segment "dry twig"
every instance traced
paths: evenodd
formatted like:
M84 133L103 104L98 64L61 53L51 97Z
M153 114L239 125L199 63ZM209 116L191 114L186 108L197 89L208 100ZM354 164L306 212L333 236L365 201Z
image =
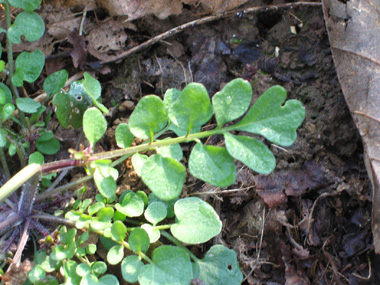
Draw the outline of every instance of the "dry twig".
M188 28L200 25L217 20L235 15L240 14L242 10L234 10L226 12L221 14L209 16L189 22L169 30L141 44L121 53L118 55L111 57L107 60L100 62L101 64L105 64L117 61L125 58L141 50L167 38L171 37L179 33ZM276 5L271 5L254 7L246 8L243 11L244 14L255 13L263 11L269 11L281 9L292 8L302 6L322 6L321 2L296 2L292 3L288 3Z

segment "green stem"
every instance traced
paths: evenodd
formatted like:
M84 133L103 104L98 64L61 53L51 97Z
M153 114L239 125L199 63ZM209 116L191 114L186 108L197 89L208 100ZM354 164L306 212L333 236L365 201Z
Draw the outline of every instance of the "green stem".
M0 204L27 181L36 174L41 173L41 165L35 164L30 164L21 170L3 185L0 189Z
M152 227L155 229L162 230L170 229L171 225L158 225L160 226L156 226Z
M25 167L3 185L0 189L0 204L22 185L38 172L45 173L89 164L93 161L100 159L109 159L122 156L129 156L138 152L141 152L164 146L168 146L174 144L184 143L207 137L214 135L221 134L234 130L236 126L231 126L220 129L216 129L199 133L191 134L185 136L154 142L150 144L142 144L137 146L94 154L84 161L72 159L66 159L48 163L41 165L35 164L31 164ZM58 193L64 189L60 187L46 194L42 194L37 197L38 200L41 200L52 195L54 193ZM87 181L91 179L91 177L85 177L83 181ZM65 189L69 189L66 184ZM69 187L73 187L72 183Z
M68 183L62 186L56 188L48 192L45 192L36 196L35 202L40 201L52 196L53 195L57 194L74 187L86 182L92 179L93 177L93 175L89 175L91 176L86 176L79 179L73 182Z
M48 192L45 192L39 195L37 195L35 201L40 201L52 196L53 195L57 194L74 187L84 183L92 179L94 175L90 175L81 178L73 182L68 183L62 186L56 188ZM127 155L122 157L121 157L110 164L113 167L117 165L127 159L131 155Z
M13 48L12 43L7 37L6 49L7 47L7 53L8 65L9 73L8 75L12 92L16 99L20 97L17 88L12 82L12 78L14 74L14 67L13 52ZM3 2L5 13L7 31L11 27L12 23L11 22L11 17L8 0L4 0ZM23 127L27 127L26 126L25 116L23 112L19 110L20 117Z
M125 222L126 222L133 225L140 226L144 223L142 222L140 222L136 220L126 217L124 221ZM130 229L132 228L128 228L128 230Z
M86 165L93 161L101 159L110 159L118 157L125 155L132 155L139 152L145 152L143 151L153 150L158 147L168 146L170 145L189 142L214 135L221 134L229 131L234 130L235 126L231 126L220 129L216 129L208 131L192 134L185 136L164 140L158 141L151 143L146 143L139 145L127 148L109 151L95 154L83 161L73 159L69 159L48 163L42 165L42 172L49 172L56 171L68 167L74 167L79 166Z
M184 143L207 137L214 135L221 134L234 130L237 127L233 125L228 127L192 134L185 136L159 141L148 144L147 143L140 145L123 149L116 150L95 154L84 161L69 159L48 163L42 165L32 164L25 167L0 188L0 204L22 185L32 177L36 172L40 171L43 173L52 172L68 168L85 165L100 159L109 159L124 156L129 156L136 153L150 150L158 147L167 146L174 144ZM47 197L42 194L38 196L38 200ZM54 192L50 191L48 197ZM85 177L89 180L92 178ZM63 191L61 187L59 191ZM19 177L15 180L13 179Z

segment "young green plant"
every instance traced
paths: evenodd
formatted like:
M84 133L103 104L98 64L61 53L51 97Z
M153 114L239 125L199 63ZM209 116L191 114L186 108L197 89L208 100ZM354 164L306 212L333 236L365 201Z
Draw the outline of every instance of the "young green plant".
M73 152L76 158L42 165L35 171L47 172L69 166L87 165L90 169L100 194L96 196L96 203L92 204L90 200L77 200L72 211L66 213L65 224L75 224L76 229L93 232L101 236L104 244L108 244L107 260L111 264L120 264L124 280L144 284L169 280L179 284L188 284L192 278L199 278L208 283L216 283L230 279L233 285L241 282L242 276L234 252L220 245L212 247L201 261L182 245L204 243L220 233L222 225L218 216L210 205L196 197L179 199L186 176L186 170L181 161L183 155L180 143L195 142L187 164L192 175L206 182L219 187L227 187L233 184L236 178L235 159L239 160L258 173L269 174L275 167L275 158L267 146L253 137L234 133L242 131L263 136L270 141L282 146L290 146L296 140L296 130L304 119L305 109L298 100L286 100L286 91L280 86L271 87L250 107L252 92L250 84L242 79L234 79L214 96L211 104L207 91L201 84L191 83L182 90L170 89L166 93L163 101L156 95L145 96L140 100L131 116L128 124L120 124L115 131L116 142L122 149L96 154L92 153L92 146L88 151ZM66 240L66 230L62 229L60 240L48 258L60 268L71 268L65 272L66 280L100 280L114 277L105 274L105 270L95 271L98 265L86 259L86 252L74 238L76 233L70 233L70 241ZM142 191L128 191L117 197L116 192L118 172L111 164L110 159L125 155L133 155L132 162L135 169L152 193L148 196ZM104 134L108 126L100 110L92 107L83 112L83 129L90 146L95 145ZM226 148L203 144L201 139L220 134L224 136ZM47 278L45 268L39 263L30 275L31 279ZM214 113L217 124L216 129L200 132L201 127L209 121ZM148 255L150 248L155 246L161 236L167 238L174 246L160 245ZM179 137L158 139L167 129L173 131ZM135 136L147 142L141 145L130 147ZM154 149L157 153L149 157L142 152ZM72 257L80 255L82 263L77 263ZM132 255L125 256L125 249L131 250ZM101 268L107 268L103 262Z

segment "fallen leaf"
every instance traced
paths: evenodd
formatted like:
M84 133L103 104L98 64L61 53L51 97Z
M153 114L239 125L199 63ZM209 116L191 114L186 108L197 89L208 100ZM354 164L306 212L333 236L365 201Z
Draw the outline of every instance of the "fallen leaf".
M267 176L261 175L256 176L254 179L257 191L260 197L262 197L271 209L272 208L287 202L286 196L291 196L296 197L301 196L309 191L319 189L327 186L333 182L326 176L321 167L315 161L306 161L302 169L293 171L291 170L285 170L273 173Z
M323 8L332 51L338 77L347 103L362 137L366 154L366 167L373 186L373 200L372 227L375 252L380 254L380 111L380 95L378 91L380 86L380 27L379 23L380 5L378 1L368 1L353 0L340 2L336 0L323 0Z
M106 52L110 50L116 51L121 49L125 47L128 36L124 30L133 26L133 24L128 22L123 22L122 20L106 19L108 20L98 23L89 33L86 37L86 39L92 47L96 50L100 52Z
M131 21L143 17L143 16L152 14L160 19L164 19L172 15L178 15L182 13L183 4L191 5L195 6L202 5L207 12L220 13L237 7L247 2L249 0L231 0L227 1L223 0L147 0L143 1L137 0L102 0L98 1L99 5L108 10L109 14L112 16L128 16L128 20Z
M70 53L71 56L73 60L73 64L75 68L78 68L78 66L82 67L85 63L85 62L87 55L87 49L85 40L83 36L79 35L78 31L79 30L75 29L74 30L68 37L68 41L73 45L73 49Z

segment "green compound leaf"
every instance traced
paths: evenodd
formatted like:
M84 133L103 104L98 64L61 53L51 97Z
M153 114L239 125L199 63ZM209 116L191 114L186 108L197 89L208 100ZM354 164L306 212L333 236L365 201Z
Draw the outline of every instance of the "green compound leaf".
M96 250L97 250L97 246L94 244L88 244L85 249L86 254L91 255L95 254Z
M181 93L181 91L175 88L171 88L166 91L164 97L164 103L167 109L168 108L170 107L170 106L177 98Z
M81 215L80 215L79 219L76 220L76 222L75 226L80 229L87 227L91 222L91 217L87 215L83 214Z
M78 239L78 244L81 244L87 241L89 237L89 231L85 231Z
M138 280L141 285L154 284L154 285L165 284L190 284L190 280L193 278L193 274L192 267L189 255L181 248L172 246L165 245L158 248L153 251L152 256L153 263L146 265L140 269L140 275L138 276Z
M130 247L134 252L138 253L142 252L145 253L148 251L150 244L149 236L145 230L141 228L135 228L130 234L128 240Z
M76 268L76 272L79 276L83 277L91 273L91 269L90 265L89 265L86 263L83 263L79 264Z
M68 261L63 263L63 266L62 266L66 282L66 284L79 284L81 280L81 277L77 274L76 273L76 267L78 266L76 262L72 260L68 260Z
M93 104L99 108L103 113L107 114L109 111L104 105L99 102L99 101L101 94L101 86L99 81L86 72L84 74L83 87L86 92L92 99Z
M109 167L105 167L109 170L107 171L103 171L99 168L96 168L95 172L94 173L94 180L97 187L101 195L105 197L106 198L110 198L114 196L117 188L116 181L118 177L118 172L115 168Z
M82 121L85 110L92 106L92 99L87 94L83 88L83 83L76 81L70 85L70 91L66 92L62 90L54 96L53 100L53 104L56 108L56 114L58 119L61 126L65 128L71 125L75 130L82 126Z
M233 250L229 249L222 245L215 245L210 248L203 260L199 260L196 264L199 270L199 274L196 278L201 280L206 284L241 284L243 279L243 275L238 265L236 253Z
M11 143L8 148L8 152L10 156L13 156L16 152L16 145L12 143Z
M134 283L138 281L138 276L140 273L141 269L144 265L144 263L140 260L139 256L134 255L130 255L123 259L122 263L121 264L121 268L122 276L124 280L130 283Z
M13 104L9 103L5 104L2 108L1 115L1 122L5 122L13 113L15 109L15 106Z
M144 155L137 153L133 155L131 160L132 162L133 167L136 173L141 177L141 171L143 166L148 159L148 156L146 155Z
M36 151L29 156L29 160L28 163L31 164L33 163L42 164L44 163L44 157L40 152Z
M7 143L6 137L5 135L5 131L2 129L0 129L0 147L5 147Z
M97 275L104 274L107 270L107 266L105 262L99 261L95 261L97 262L94 262L91 266L92 271Z
M51 155L55 154L59 151L60 147L60 145L59 141L55 138L53 137L47 140L41 139L43 137L41 137L36 140L36 146L37 150L44 154Z
M248 109L251 101L252 95L252 88L249 82L240 78L238 78L229 82L222 90L214 95L212 101L216 119L218 126L221 127L226 123L236 119L243 115Z
M20 8L26 11L33 11L39 8L41 4L41 0L9 0L9 2L13 7Z
M100 231L111 227L111 220L113 216L114 212L113 208L109 207L105 207L105 208L100 209L97 214L97 217L93 218L92 219L90 225L91 225L91 229L95 231Z
M96 213L102 208L106 206L105 205L103 202L96 202L96 203L88 207L88 212L90 216L91 216Z
M42 105L31 98L17 98L16 100L16 104L19 110L25 113L27 113L31 114L36 113L41 106Z
M164 96L164 104L168 110L171 105L177 98L181 93L181 91L175 88L173 88L167 90ZM187 130L185 130L181 129L172 123L172 121L170 121L170 124L168 130L170 130L174 132L177 136L184 136L187 134ZM191 129L190 133L196 133L200 131L201 126L198 126Z
M68 78L68 72L65 70L60 70L58 71L53 73L48 76L45 80L43 84L43 88L46 93L48 98L49 98L51 94L55 94L59 92L65 85L66 82Z
M141 228L145 230L147 233L149 237L150 241L150 243L153 243L157 241L160 237L160 231L152 226L153 225L148 224L144 224L140 226L142 227Z
M208 183L222 188L231 185L235 182L236 176L236 169L235 164L233 159L226 149L222 147L208 146L204 146L202 143L198 142L194 147L190 155L189 162L189 169L191 174L197 178L202 180Z
M65 228L62 229L59 236L60 244L56 245L50 257L56 260L71 259L74 255L76 247L75 243L76 229L73 228L68 231L67 232Z
M169 157L174 159L178 161L182 160L183 156L183 152L181 147L180 144L172 144L172 145L160 147L157 149L157 153L164 157ZM169 139L171 138L167 138L165 140Z
M121 245L116 245L109 250L107 254L107 260L111 265L115 265L121 262L124 257L124 247Z
M83 276L80 282L80 285L97 285L99 284L98 280L99 281L97 277L95 277L97 276L93 274L90 274ZM78 266L79 268L79 265Z
M114 221L121 221L121 222L125 221L126 217L127 216L118 211L116 211L113 218Z
M116 142L118 147L123 148L125 148L130 147L134 139L134 137L130 130L128 125L124 123L120 123L116 128L115 132L115 136Z
M146 207L148 205L149 201L149 199L147 195L144 191L140 190L139 190L135 192L137 193L136 194L141 197L144 202L144 207Z
M83 88L91 98L95 101L101 96L101 86L99 81L94 78L89 74L86 72L84 72Z
M185 87L172 104L170 104L168 114L169 118L174 125L179 128L189 133L193 128L202 126L204 124L212 117L213 113L212 107L207 90L202 84L198 83L190 83Z
M273 86L266 91L255 103L239 123L235 125L235 130L240 130L262 135L272 142L282 146L288 146L294 143L297 137L296 130L301 124L305 117L305 109L300 101L296 100L289 100L282 106L286 98L286 90L280 86Z
M40 141L47 141L54 137L54 133L51 131L44 131L40 137L39 136Z
M186 243L193 244L204 243L221 232L222 224L218 216L213 207L199 198L195 197L190 197L178 200L174 206L174 210L178 221L171 226L171 231L174 236L181 241Z
M184 136L188 134L188 132L179 128L175 125L172 123L171 123L168 129L168 131L170 130L174 132L177 136ZM190 134L196 133L200 132L201 128L201 126L196 126L191 129Z
M98 284L99 285L110 285L110 284L114 285L118 285L120 284L116 276L110 274L106 274L99 279Z
M183 184L185 179L186 173L185 167L175 160L171 158L165 157L160 156L162 155L153 155L146 161L142 169L141 176L143 181L158 198L165 201L172 200L178 197L182 191Z
M38 49L31 53L26 52L22 52L17 58L15 64L16 70L12 78L12 82L16 87L20 87L23 85L23 81L28 81L26 82L33 83L39 77L41 73L45 63L45 55Z
M34 257L34 261L37 266L37 264L46 272L52 272L60 267L60 262L56 260L54 260L43 250L39 250L35 253Z
M9 88L4 84L0 82L0 89L5 97L5 103L10 103L11 105L12 101L12 94Z
M107 122L103 115L99 110L98 108L93 107L86 110L83 116L83 130L86 137L89 142L93 144L94 144L101 139L104 134L107 128Z
M32 270L29 272L28 273L28 277L30 281L34 283L35 282L41 279L45 278L46 274L46 272L38 265L36 266L34 266Z
M165 205L161 202L154 202L150 203L145 211L144 215L147 221L148 221L154 225L155 225L161 221L166 218L167 214L167 209Z
M42 37L44 33L45 29L44 23L40 16L36 12L23 11L17 15L15 21L8 30L8 39L14 44L20 44L20 38L23 34L26 39L30 42L36 41Z
M167 218L171 218L175 216L174 211L174 204L178 201L178 197L174 199L166 201L162 200L155 195L154 193L150 193L149 196L149 201L151 202L158 201L164 203L167 208Z
M242 162L250 168L258 173L263 174L268 174L272 172L276 166L276 162L275 158L273 154L264 143L253 138L242 136L236 136L229 133L225 133L224 135L227 149L230 154L236 159Z
M129 192L131 193L126 194L121 202L116 204L115 207L118 211L125 215L129 217L137 217L142 215L144 210L144 202L142 198L134 192Z
M115 221L112 226L111 231L111 235L114 240L118 241L122 241L124 240L126 236L127 230L126 226L122 222L118 221Z
M137 137L143 139L148 139L152 141L154 133L155 133L161 130L166 126L167 122L167 111L163 102L158 96L154 95L149 95L142 98L138 103L135 108L130 117L129 122L130 131Z
M6 101L6 97L4 91L0 89L0 105L4 105Z

